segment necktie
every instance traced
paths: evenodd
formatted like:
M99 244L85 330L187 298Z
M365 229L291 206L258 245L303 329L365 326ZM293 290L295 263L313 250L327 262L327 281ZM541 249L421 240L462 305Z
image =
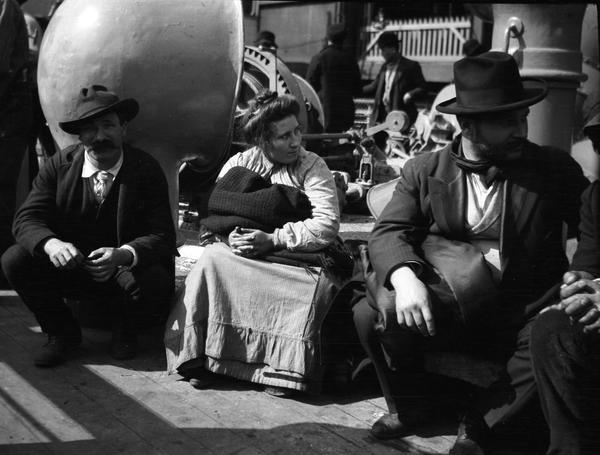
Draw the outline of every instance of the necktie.
M95 176L94 188L94 192L96 199L99 204L103 202L110 188L111 183L113 178L112 174L106 171L98 171Z

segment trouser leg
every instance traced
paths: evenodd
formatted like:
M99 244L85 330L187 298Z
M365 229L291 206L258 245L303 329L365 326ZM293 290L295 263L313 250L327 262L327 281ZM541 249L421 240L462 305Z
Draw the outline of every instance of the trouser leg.
M142 268L136 267L131 269L125 268L119 270L114 278L116 285L123 293L123 299L117 301L118 306L115 310L117 319L133 328L137 323L153 318L155 319L165 317L169 309L174 289L174 276L173 271L169 271L161 265L156 264L151 266Z
M13 245L2 255L2 267L9 282L35 316L43 332L53 335L64 336L72 336L79 333L79 327L70 310L63 301L62 281L60 272L45 258L33 256L20 245Z
M533 368L543 413L550 429L550 445L547 454L600 454L600 337L596 334L584 334L578 324L571 324L568 317L560 311L548 311L538 316L533 324L531 335L531 352Z
M360 342L373 363L381 389L390 413L398 413L397 399L403 392L396 376L400 373L405 380L412 374L416 374L417 356L415 349L416 344L414 335L401 329L397 326L393 329L377 332L376 327L379 313L369 305L365 297L357 302L353 308L354 321ZM397 375L392 374L386 359L386 353L392 361L392 365L397 371Z
M160 314L166 314L174 286L173 272L157 265L144 268L120 269L112 279L101 283L93 281L89 275L79 269L59 271L44 257L33 256L20 245L13 245L2 257L2 267L10 283L27 306L34 314L44 332L55 335L66 335L78 325L69 309L64 302L63 297L84 295L105 296L113 303L114 307L110 309L118 321L133 325L142 319Z
M529 345L532 320L527 322L520 330L514 330L500 331L497 335L502 341L495 340L499 344L503 344L509 353L503 356L505 366L498 379L475 400L473 408L482 415L490 428L509 419L522 409L536 394L536 386L531 364L531 358Z

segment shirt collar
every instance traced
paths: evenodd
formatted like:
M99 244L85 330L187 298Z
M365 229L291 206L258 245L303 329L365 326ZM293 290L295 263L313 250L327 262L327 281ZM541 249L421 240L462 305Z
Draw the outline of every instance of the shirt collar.
M92 176L101 170L93 164L89 156L88 150L85 148L84 155L84 161L81 174L82 178L88 178ZM115 176L116 176L122 166L123 162L123 151L121 151L120 157L116 164L112 168L105 170Z

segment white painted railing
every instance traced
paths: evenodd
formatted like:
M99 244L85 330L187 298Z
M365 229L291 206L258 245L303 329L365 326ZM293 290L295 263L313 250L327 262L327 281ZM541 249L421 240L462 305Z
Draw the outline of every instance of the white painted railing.
M471 20L467 17L441 18L426 18L388 21L384 24L373 24L365 28L368 35L368 42L365 53L368 60L377 60L382 59L380 50L376 44L380 34L386 31L393 31L397 33L400 40L401 51L404 56L419 61L454 61L462 55L462 44L469 39L471 31Z

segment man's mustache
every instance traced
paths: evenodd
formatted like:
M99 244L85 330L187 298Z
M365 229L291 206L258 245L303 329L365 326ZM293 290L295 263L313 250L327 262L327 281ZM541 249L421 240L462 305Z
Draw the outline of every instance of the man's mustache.
M103 140L101 141L94 142L90 145L93 149L100 148L115 148L115 144L112 141L108 140Z

